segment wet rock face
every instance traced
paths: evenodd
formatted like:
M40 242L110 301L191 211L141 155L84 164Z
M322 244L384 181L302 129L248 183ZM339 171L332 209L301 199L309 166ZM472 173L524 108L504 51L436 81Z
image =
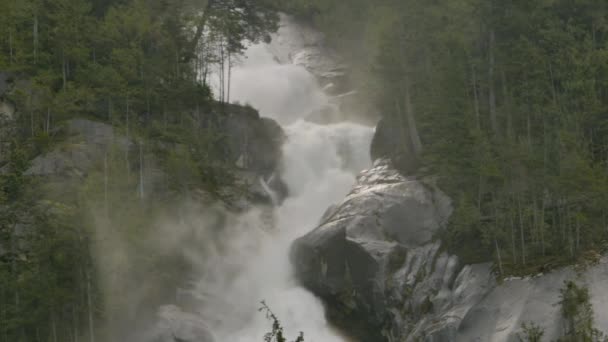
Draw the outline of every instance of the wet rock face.
M221 124L220 128L225 136L226 148L226 157L233 163L239 167L267 177L271 176L278 168L283 154L281 150L285 135L282 129L274 120L266 118L261 118L256 110L250 107L245 107L234 105L225 105L229 108L226 109L227 114Z
M414 174L419 165L415 154L407 131L401 130L401 124L397 119L386 117L379 120L371 145L370 153L373 160L384 158L390 159L395 168L402 173L407 175Z
M66 147L55 149L46 154L36 157L31 163L30 168L26 171L26 175L41 176L70 177L81 177L86 175L88 171L102 161L106 153L113 145L124 151L133 147L133 143L123 136L115 134L113 127L103 123L82 119L75 119L66 122L66 132L68 136Z
M439 244L432 242L433 235L444 225L452 210L450 200L441 192L414 179L403 177L385 160L378 160L372 169L361 173L354 188L344 201L327 212L321 225L310 233L294 242L291 257L296 269L297 275L303 284L330 304L329 313L335 323L358 335L363 341L384 341L390 336L407 336L407 332L398 331L404 326L403 321L412 317L408 311L421 314L428 310L430 298L421 295L439 293L441 289L453 286L457 277L457 259L439 251ZM359 329L353 322L364 323L369 329ZM469 280L463 276L461 282Z
M401 176L388 162L381 160L376 162L373 168L360 174L357 184L343 202L329 208L325 214L319 227L293 243L291 256L299 281L326 302L330 320L359 341L372 342L417 341L440 342L501 341L519 341L523 323L535 323L545 330L544 341L555 341L564 334L560 303L560 292L566 280L575 280L589 288L597 329L608 333L608 289L608 257L602 258L599 263L579 272L570 267L527 278L507 279L500 283L496 282L491 263L462 265L457 257L442 250L440 241L432 240L432 234L442 228L451 212L450 200L441 192L414 179Z
M176 306L172 305L168 305L160 308L158 314L158 321L156 326L152 328L146 336L136 338L138 342L217 342L207 325L202 319L195 315L184 312Z

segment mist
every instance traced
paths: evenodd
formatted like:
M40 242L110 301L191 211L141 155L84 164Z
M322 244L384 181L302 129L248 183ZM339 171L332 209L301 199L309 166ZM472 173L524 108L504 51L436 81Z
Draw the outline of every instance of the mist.
M96 236L95 253L108 312L114 313L116 317L108 319L108 331L113 338L143 341L164 340L167 328L161 321L189 321L180 323L210 331L216 341L261 341L272 325L263 313L257 312L264 300L279 318L289 337L304 331L306 341L331 342L347 341L327 322L321 301L297 283L289 259L289 251L292 241L315 228L325 211L349 192L358 172L370 166L369 148L374 131L372 127L349 122L321 124L306 120L311 114L328 108L337 109L312 74L301 65L279 63L268 45L252 45L232 73L231 101L250 105L259 110L261 116L272 118L282 125L287 138L284 144L280 176L289 189L289 196L278 206L256 205L239 214L219 204L187 199L151 214L153 224L136 237L139 252L126 242L134 237L123 236L120 228L96 214ZM155 260L141 259L147 253L154 255Z

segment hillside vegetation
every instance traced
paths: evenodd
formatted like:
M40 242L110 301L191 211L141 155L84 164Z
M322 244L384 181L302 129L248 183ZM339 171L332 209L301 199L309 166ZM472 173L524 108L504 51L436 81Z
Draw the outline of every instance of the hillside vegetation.
M312 22L327 33L328 41L351 57L356 80L363 85L383 116L383 122L394 131L389 153L408 174L432 175L454 200L456 209L444 238L448 246L469 261L494 260L500 274L527 274L583 259L592 259L604 250L608 225L608 4L599 0L488 1L472 0L436 1L370 1L286 0L282 5L301 18Z

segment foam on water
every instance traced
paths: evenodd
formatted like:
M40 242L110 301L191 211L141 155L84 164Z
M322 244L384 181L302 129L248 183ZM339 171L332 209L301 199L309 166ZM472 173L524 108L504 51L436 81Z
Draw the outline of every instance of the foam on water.
M262 341L265 333L269 331L270 324L264 315L256 311L264 299L281 321L287 333L294 338L302 330L307 342L335 342L346 341L326 321L323 306L319 299L297 284L289 260L289 249L293 240L313 229L329 206L343 199L353 184L357 173L370 165L369 147L373 133L373 128L347 122L325 125L308 122L303 119L311 112L327 104L329 100L310 73L300 66L278 64L265 44L250 47L242 64L234 70L231 93L231 100L250 104L259 110L262 116L270 117L282 124L288 137L284 147L282 178L289 187L290 195L274 212L275 229L263 229L260 210L255 209L240 217L237 223L228 228L231 239L226 248L208 261L218 272L212 272L198 282L196 290L207 304L201 313L210 322L218 340L239 342ZM226 269L232 269L229 275Z

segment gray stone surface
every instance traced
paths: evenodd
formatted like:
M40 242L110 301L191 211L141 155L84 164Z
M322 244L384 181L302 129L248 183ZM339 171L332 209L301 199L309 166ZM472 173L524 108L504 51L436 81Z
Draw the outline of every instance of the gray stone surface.
M517 342L523 323L535 323L545 330L543 341L555 341L564 333L560 304L560 292L566 280L573 280L589 288L594 311L596 328L608 333L608 257L604 257L597 263L582 271L568 267L532 277L507 279L497 284L490 264L462 265L456 256L443 252L440 241L431 240L431 233L441 228L451 211L450 202L443 193L416 180L402 176L393 169L388 162L379 160L372 169L361 174L355 187L343 202L328 209L319 227L295 242L292 248L292 259L298 276L304 285L323 299L328 306L328 315L332 322L355 336L357 341L372 342L420 341L435 342Z
M215 342L216 340L205 322L199 317L193 314L184 312L176 306L172 305L168 305L160 308L158 314L158 323L142 338L137 338L138 342Z
M103 162L105 154L110 148L115 147L119 148L123 150L131 148L134 144L123 136L115 134L114 128L108 124L82 119L75 119L67 122L65 129L68 136L67 141L57 148L43 155L36 157L31 163L30 168L26 171L26 175L40 176L79 177L85 176L91 169Z
M348 329L349 322L365 321L371 326L370 333L362 332L359 337L366 341L382 341L384 336L406 336L411 329L404 322L412 317L402 315L404 311L421 312L427 305L430 294L453 285L457 272L455 258L439 253L440 244L432 242L433 235L444 225L452 210L450 200L440 191L413 179L404 177L394 170L386 160L378 160L372 169L361 173L354 188L344 201L327 213L319 227L303 237L295 241L292 250L292 260L296 267L298 277L304 285L333 305L330 309L330 316L338 317L336 323ZM438 302L449 300L437 298ZM401 332L402 327L408 331Z
M295 64L303 67L320 80L323 86L332 87L337 91L339 87L344 81L348 67L344 62L333 50L326 46L324 35L308 24L297 20L290 16L282 15L279 31L274 35L270 45L271 51L281 64Z

